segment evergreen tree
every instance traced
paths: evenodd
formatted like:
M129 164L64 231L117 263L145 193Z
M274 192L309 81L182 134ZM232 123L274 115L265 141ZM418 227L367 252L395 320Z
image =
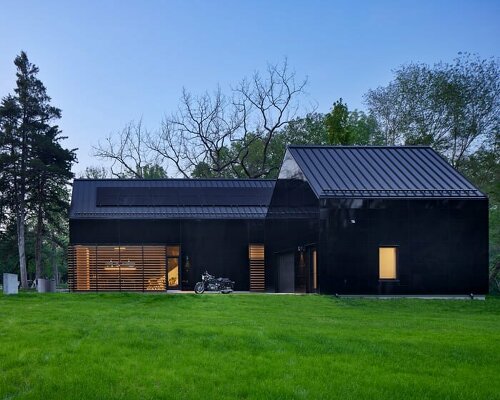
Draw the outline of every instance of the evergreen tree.
M49 237L53 243L54 234L62 232L63 228L59 216L67 214L69 202L69 196L67 185L73 176L71 169L72 164L75 160L74 152L63 148L59 143L64 137L59 136L60 132L57 126L48 126L46 130L35 135L33 150L33 159L31 164L30 185L30 190L28 198L29 206L32 211L35 222L35 266L37 279L43 276L42 263L42 244L47 235L47 226L53 231Z
M44 224L51 212L59 213L63 211L64 193L66 185L71 177L71 166L75 159L75 152L61 148L60 142L60 131L56 125L51 125L53 121L60 118L62 112L57 108L50 105L50 99L42 82L37 78L38 68L30 62L24 51L13 61L17 69L16 87L13 95L9 95L2 99L0 106L0 188L2 192L2 205L12 216L16 222L17 239L21 284L24 289L28 287L26 260L25 232L28 217L35 216L36 221L35 250L37 262L37 279L41 273L41 249Z

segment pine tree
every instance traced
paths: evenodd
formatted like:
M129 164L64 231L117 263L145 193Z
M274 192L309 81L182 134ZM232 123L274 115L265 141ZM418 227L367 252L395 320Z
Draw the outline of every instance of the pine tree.
M60 203L65 197L58 197L56 193L61 194L72 175L70 170L75 158L74 152L62 148L58 142L62 139L57 125L51 125L52 121L61 118L61 110L50 105L50 98L43 83L36 77L40 69L30 62L24 51L13 61L17 69L15 94L6 96L0 105L0 165L2 172L0 176L3 202L16 219L21 284L23 288L28 288L25 248L25 234L27 218L33 214L36 218L36 239L37 279L41 274L41 249L43 237L43 226L50 212L60 212L63 208Z

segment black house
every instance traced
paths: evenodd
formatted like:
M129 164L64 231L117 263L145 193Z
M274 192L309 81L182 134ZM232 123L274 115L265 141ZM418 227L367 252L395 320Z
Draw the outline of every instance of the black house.
M236 290L357 294L486 294L488 289L488 198L428 147L347 147L289 146L277 180L174 179L156 180L74 180L70 217L69 286L72 291L138 291L191 290L204 270L236 280Z

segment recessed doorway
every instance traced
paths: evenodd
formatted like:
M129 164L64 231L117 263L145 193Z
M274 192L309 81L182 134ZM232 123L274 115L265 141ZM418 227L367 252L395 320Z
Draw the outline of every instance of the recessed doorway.
M278 255L279 262L278 281L279 283L278 287L278 291L282 293L295 293L295 256L294 252L289 252L287 253L283 253Z

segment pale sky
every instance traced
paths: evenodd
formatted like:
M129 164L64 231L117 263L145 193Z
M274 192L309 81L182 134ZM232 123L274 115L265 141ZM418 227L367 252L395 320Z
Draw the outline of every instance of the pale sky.
M0 97L13 91L15 80L14 57L24 49L32 62L40 66L39 76L46 86L54 105L62 109L63 115L60 125L68 139L65 145L78 148L79 164L73 169L78 173L88 166L102 163L91 156L91 145L113 132L121 130L128 122L142 118L147 128L156 129L164 115L175 110L183 87L194 93L210 91L219 83L224 90L257 70L263 70L268 62L275 63L286 57L299 78L307 76L309 83L303 105L316 104L319 112L327 112L335 100L342 96L350 108L363 108L363 95L368 89L387 84L391 78L391 70L404 63L450 61L461 51L477 53L482 57L500 56L500 1L218 1L97 1L73 2L0 0Z

